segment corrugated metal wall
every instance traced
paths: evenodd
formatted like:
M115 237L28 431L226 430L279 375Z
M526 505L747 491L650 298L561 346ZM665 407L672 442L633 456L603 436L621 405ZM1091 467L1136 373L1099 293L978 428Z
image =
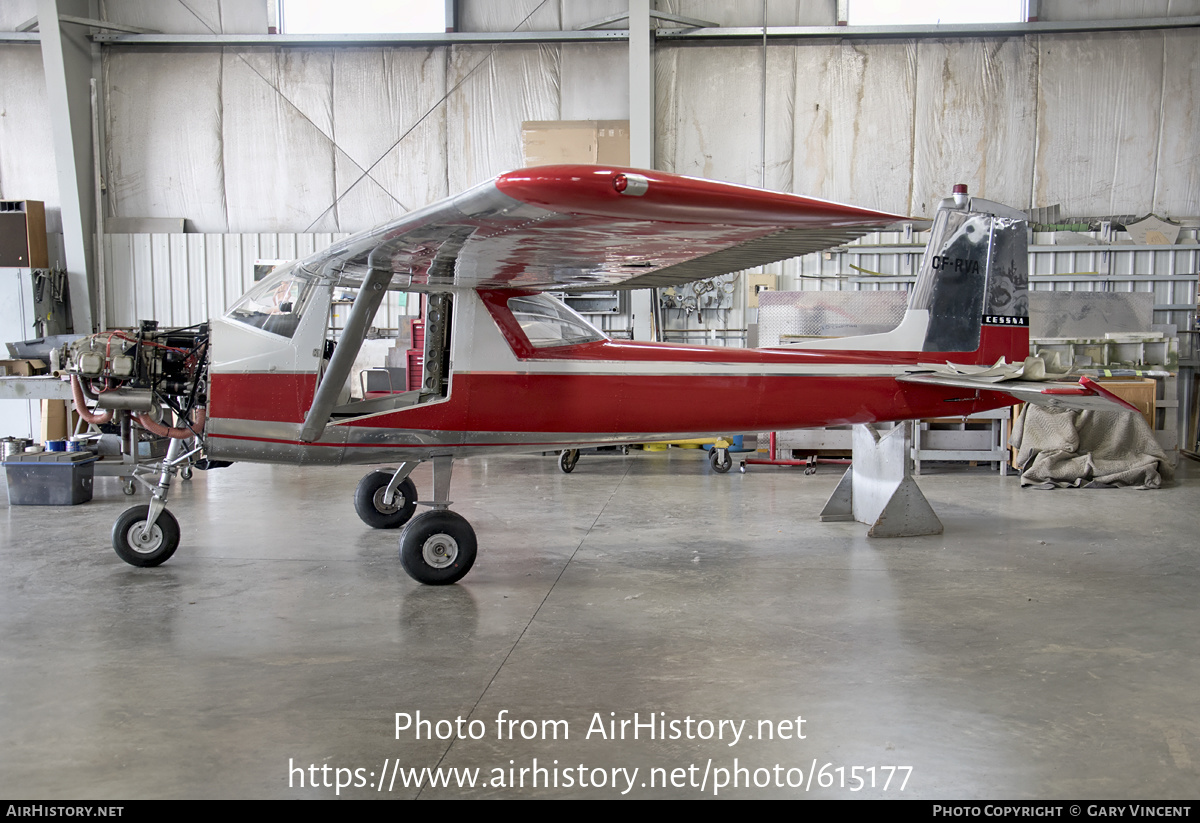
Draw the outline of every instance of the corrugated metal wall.
M253 284L253 264L258 260L291 260L310 254L347 235L326 234L114 234L105 236L106 307L109 324L114 327L134 327L141 319L155 319L164 326L189 326L223 312Z
M1037 291L1144 292L1154 294L1154 322L1187 328L1200 298L1200 245L1193 236L1183 237L1178 245L1152 247L1119 242L1108 245L1052 246L1050 234L1039 232L1029 250L1030 289ZM874 233L847 247L799 257L752 271L772 274L780 291L888 291L909 288L918 272L927 235L917 231L907 243L899 232ZM664 312L665 339L739 346L746 345L748 325L757 319L754 310L746 310L739 299L731 309Z

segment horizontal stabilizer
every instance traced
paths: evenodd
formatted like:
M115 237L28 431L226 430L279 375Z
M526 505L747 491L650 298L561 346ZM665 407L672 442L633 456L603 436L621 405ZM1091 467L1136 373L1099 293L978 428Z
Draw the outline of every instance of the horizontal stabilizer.
M1117 410L1139 412L1137 408L1103 387L1089 377L1081 377L1078 383L1062 382L1044 382L1021 380L995 381L986 377L978 377L971 375L928 372L915 372L896 378L901 382L969 389L1005 392L1017 400L1049 408L1110 411Z

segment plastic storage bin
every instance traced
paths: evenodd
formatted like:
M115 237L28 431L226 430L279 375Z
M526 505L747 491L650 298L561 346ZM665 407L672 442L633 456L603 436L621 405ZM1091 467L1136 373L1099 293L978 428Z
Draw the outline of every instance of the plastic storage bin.
M4 461L8 488L9 505L73 505L91 501L93 491L94 463L98 458L90 452L44 452L36 454L15 455Z

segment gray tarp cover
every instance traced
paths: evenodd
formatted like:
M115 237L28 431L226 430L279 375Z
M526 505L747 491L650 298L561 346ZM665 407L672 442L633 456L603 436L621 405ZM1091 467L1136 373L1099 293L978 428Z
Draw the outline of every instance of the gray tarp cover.
M1017 466L1021 473L1021 485L1039 488L1129 486L1141 489L1159 488L1164 480L1171 481L1173 468L1142 415L1117 411L1083 411L1046 409L1027 404L1015 423L1010 443L1017 451Z

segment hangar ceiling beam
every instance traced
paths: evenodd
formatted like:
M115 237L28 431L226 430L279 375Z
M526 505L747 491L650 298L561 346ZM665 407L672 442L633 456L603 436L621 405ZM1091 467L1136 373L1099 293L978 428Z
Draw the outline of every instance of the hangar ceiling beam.
M1146 30L1200 27L1200 16L1137 19L971 24L862 26L767 26L765 36L770 39L855 39L902 38L906 39L1017 36L1043 34ZM659 40L713 40L760 39L764 37L764 27L660 28L656 34Z
M234 45L257 46L362 46L369 45L422 46L583 42L622 42L629 38L627 30L569 31L453 32L440 33L298 34L129 34L97 33L92 36L93 41L101 44L127 46L198 45L229 46Z

